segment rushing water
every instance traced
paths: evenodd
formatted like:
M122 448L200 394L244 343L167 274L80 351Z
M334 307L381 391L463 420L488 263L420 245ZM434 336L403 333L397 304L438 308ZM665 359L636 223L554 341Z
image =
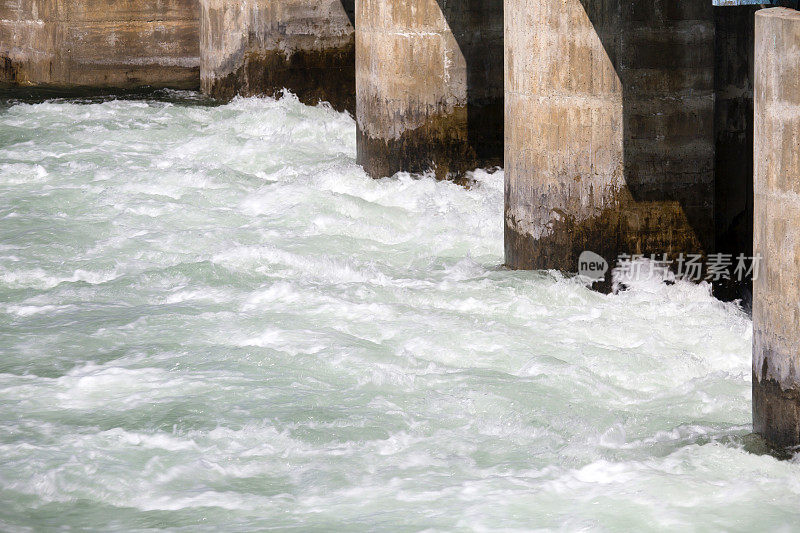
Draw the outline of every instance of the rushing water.
M37 530L63 525L108 531L160 527L236 531L258 529L343 530L719 529L744 530L795 526L800 518L800 464L749 452L751 322L736 306L711 299L705 286L645 284L620 295L601 295L555 273L509 271L502 268L502 173L476 173L473 188L405 176L371 181L355 163L354 120L324 107L306 107L295 100L243 99L221 107L205 106L184 94L171 100L69 101L6 105L0 117L0 530Z

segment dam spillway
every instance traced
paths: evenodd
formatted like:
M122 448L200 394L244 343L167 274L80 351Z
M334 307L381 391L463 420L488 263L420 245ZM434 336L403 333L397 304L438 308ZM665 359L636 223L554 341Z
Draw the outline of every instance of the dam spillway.
M535 2L506 0L502 12L492 3L432 1L281 2L210 0L112 1L4 0L0 4L0 82L7 86L80 87L123 89L142 87L197 88L222 101L238 95L272 95L286 87L308 103L324 100L356 117L357 160L370 176L431 170L440 178L457 179L472 168L505 165L505 264L511 267L575 271L578 254L590 249L613 263L620 254L696 254L707 260L714 254L762 256L765 275L754 284L754 427L776 445L800 443L800 410L795 392L800 376L795 368L800 337L796 232L797 135L797 19L795 10L742 8L734 15L715 13L707 0L680 2ZM748 291L747 281L731 291Z

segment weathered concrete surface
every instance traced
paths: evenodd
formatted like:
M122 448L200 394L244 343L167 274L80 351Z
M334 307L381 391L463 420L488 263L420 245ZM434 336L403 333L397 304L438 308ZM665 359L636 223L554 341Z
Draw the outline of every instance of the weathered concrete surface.
M130 88L144 86L186 88L197 88L199 84L199 0L0 0L0 83L18 85L80 86Z
M618 0L505 0L505 81L506 263L513 268L577 271L577 259L582 250L592 250L612 262L620 253L663 254L706 252L713 247L714 143L713 121L714 35L712 4L706 0L636 0L625 2Z
M420 0L412 3L402 0L357 0L356 58L358 161L371 176L378 177L390 175L398 171L423 172L434 169L438 178L459 178L466 170L502 165L502 112L503 90L502 68L503 40L501 3L481 0Z
M715 22L715 112L714 120L715 140L715 251L737 257L741 254L750 258L753 254L753 130L754 44L755 16L758 6L744 6L735 8L714 8ZM750 278L740 281L733 277L729 280L720 280L714 287L714 294L724 300L741 299L746 309L752 303L752 282Z
M782 8L772 8L757 12L755 27L755 197L754 250L763 257L759 275L754 281L753 325L754 329L753 379L753 410L754 430L776 446L795 446L800 444L800 12Z
M216 98L229 99L236 95L275 95L285 88L291 90L305 103L316 104L321 100L330 102L337 109L355 110L355 69L353 16L353 4L338 0L201 0L201 80L203 92Z

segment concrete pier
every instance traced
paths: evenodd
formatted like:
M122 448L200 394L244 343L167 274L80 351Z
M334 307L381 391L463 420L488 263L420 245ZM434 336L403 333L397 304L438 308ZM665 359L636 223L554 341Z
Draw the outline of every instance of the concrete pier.
M325 100L338 109L355 112L354 4L352 0L201 0L201 80L203 92L218 99L229 99L236 95L275 95L285 88L297 94L301 101L312 105Z
M471 169L502 165L503 38L501 2L480 0L453 1L449 0L357 0L356 55L358 162L374 177L388 176L398 171L423 172L433 169L439 179L456 178Z
M0 0L0 84L12 85L67 87L132 88L144 86L196 89L199 85L199 0Z
M753 325L754 331L753 382L753 416L754 430L764 436L771 444L779 447L800 445L800 12L782 8L760 10L756 16L755 41L755 199L754 250L763 257L759 274L754 283Z
M714 147L714 23L711 2L704 0L648 0L591 2L576 0L505 0L505 81L506 263L512 268L576 270L580 252L591 249L612 263L620 254L706 253L713 247Z

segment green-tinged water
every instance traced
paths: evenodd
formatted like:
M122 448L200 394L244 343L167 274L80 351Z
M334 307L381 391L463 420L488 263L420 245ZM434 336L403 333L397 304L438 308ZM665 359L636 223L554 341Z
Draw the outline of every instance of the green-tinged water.
M235 531L272 529L369 531L382 530L752 530L796 527L800 516L800 464L749 453L751 321L732 304L719 303L701 285L644 285L615 296L601 295L556 274L503 270L503 173L477 173L474 188L405 176L373 181L354 163L354 123L349 116L284 100L245 99L210 108L185 96L169 102L146 100L14 104L0 113L0 529L37 531L62 525L101 531L161 528Z

